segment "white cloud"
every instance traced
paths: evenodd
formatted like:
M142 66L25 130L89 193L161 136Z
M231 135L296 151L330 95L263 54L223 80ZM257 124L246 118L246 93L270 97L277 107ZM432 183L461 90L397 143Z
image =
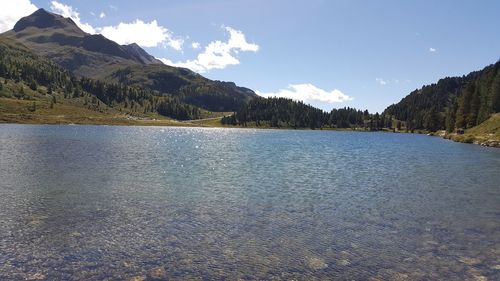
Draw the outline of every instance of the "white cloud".
M15 24L19 19L32 13L38 9L34 4L32 4L30 0L18 0L16 1L2 1L1 5L0 14L0 32L4 32L9 30L13 28Z
M184 40L180 38L174 38L173 34L166 28L158 24L156 20L154 20L148 23L138 19L131 23L120 23L116 26L107 26L99 29L100 33L106 37L120 44L125 44L136 43L144 47L168 46L176 50L181 51Z
M53 12L72 19L83 31L92 34L102 34L110 39L115 41L120 44L125 44L136 43L143 47L170 47L181 52L184 43L184 39L176 37L165 27L159 25L157 21L145 22L139 19L129 23L123 22L113 26L95 27L87 23L83 22L77 9L63 3L56 1L50 1L50 7ZM206 46L204 51L198 55L197 59L190 61L174 63L168 60L163 60L172 65L177 64L201 72L216 68L224 68L228 65L239 64L239 60L234 56L240 51L251 51L256 52L260 46L247 42L242 32L225 26L226 31L231 35L227 42L215 41ZM0 12L0 32L10 30L21 17L27 16L38 9L30 0L18 0L16 1L2 1ZM197 42L193 42L190 46L194 49L199 49L201 45ZM107 17L105 13L100 12L99 18ZM117 11L117 7L110 5L109 8ZM94 16L97 14L89 12Z
M377 78L375 79L376 81L377 82L381 85L386 85L387 83L387 81L386 81L381 78Z
M191 45L192 48L195 49L199 49L201 46L199 42L193 42Z
M51 1L51 10L63 16L71 18L81 29L88 33L93 34L99 33L112 40L120 44L127 44L136 43L143 47L149 47L168 46L176 50L180 51L185 40L178 38L174 38L173 34L166 28L158 24L156 20L154 20L148 23L138 19L130 23L126 23L122 22L115 26L93 27L89 24L81 21L79 13L72 7L56 1ZM99 18L103 18L106 16L104 12L100 12ZM110 5L110 8L116 10L116 7Z
M436 49L431 47L430 49L429 47L429 52L435 52L438 50Z
M247 41L243 32L229 27L223 27L229 34L229 38L227 42L218 41L214 41L208 44L202 52L198 54L197 58L193 60L188 60L184 62L174 62L168 59L160 59L166 64L174 66L188 68L196 72L202 73L214 69L223 69L230 65L238 65L240 62L236 56L240 51L247 52L257 52L260 47L256 44L247 42Z
M52 1L51 4L51 10L65 17L68 17L72 19L83 31L92 34L98 33L96 31L90 24L81 22L80 16L77 10L68 5L66 5L56 1Z
M281 89L277 92L263 93L265 92L255 91L259 96L268 97L278 97L289 98L294 100L298 100L302 101L306 103L312 103L316 102L332 104L335 103L339 103L349 101L354 99L348 96L339 90L335 89L330 91L324 90L315 86L311 84L307 83L308 84L292 84L287 87L287 89Z

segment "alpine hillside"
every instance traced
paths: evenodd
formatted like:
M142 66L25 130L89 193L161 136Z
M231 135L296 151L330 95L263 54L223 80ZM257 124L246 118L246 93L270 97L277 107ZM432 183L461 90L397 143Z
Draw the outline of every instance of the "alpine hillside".
M188 69L168 66L150 55L136 44L121 45L101 35L92 35L84 32L70 19L47 11L42 8L32 14L19 20L15 25L13 29L0 35L0 39L10 39L21 44L34 54L49 60L78 76L90 78L110 83L118 83L122 85L145 88L154 91L160 96L169 96L176 97L181 101L211 111L232 111L237 110L257 95L252 90L237 86L233 83L210 80Z

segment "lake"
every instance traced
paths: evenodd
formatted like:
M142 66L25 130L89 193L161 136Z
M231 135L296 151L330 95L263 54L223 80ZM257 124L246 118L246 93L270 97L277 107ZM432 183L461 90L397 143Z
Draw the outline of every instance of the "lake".
M0 280L164 280L169 279L238 280L314 280L337 279L360 280L500 280L500 149L457 143L425 135L348 132L196 128L85 126L0 125Z

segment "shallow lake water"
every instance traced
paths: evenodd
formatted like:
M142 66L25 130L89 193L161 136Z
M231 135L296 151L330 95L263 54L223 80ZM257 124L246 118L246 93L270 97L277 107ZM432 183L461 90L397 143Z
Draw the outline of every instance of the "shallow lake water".
M451 142L440 138L407 134L202 128L0 125L0 280L193 280L339 280L500 280L500 149Z

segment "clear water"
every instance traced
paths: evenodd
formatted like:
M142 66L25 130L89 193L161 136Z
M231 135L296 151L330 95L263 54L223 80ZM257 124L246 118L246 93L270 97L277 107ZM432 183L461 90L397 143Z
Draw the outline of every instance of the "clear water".
M433 137L398 134L310 131L137 127L0 125L0 280L128 280L178 279L308 280L323 279L374 280L500 280L500 150L452 142Z

